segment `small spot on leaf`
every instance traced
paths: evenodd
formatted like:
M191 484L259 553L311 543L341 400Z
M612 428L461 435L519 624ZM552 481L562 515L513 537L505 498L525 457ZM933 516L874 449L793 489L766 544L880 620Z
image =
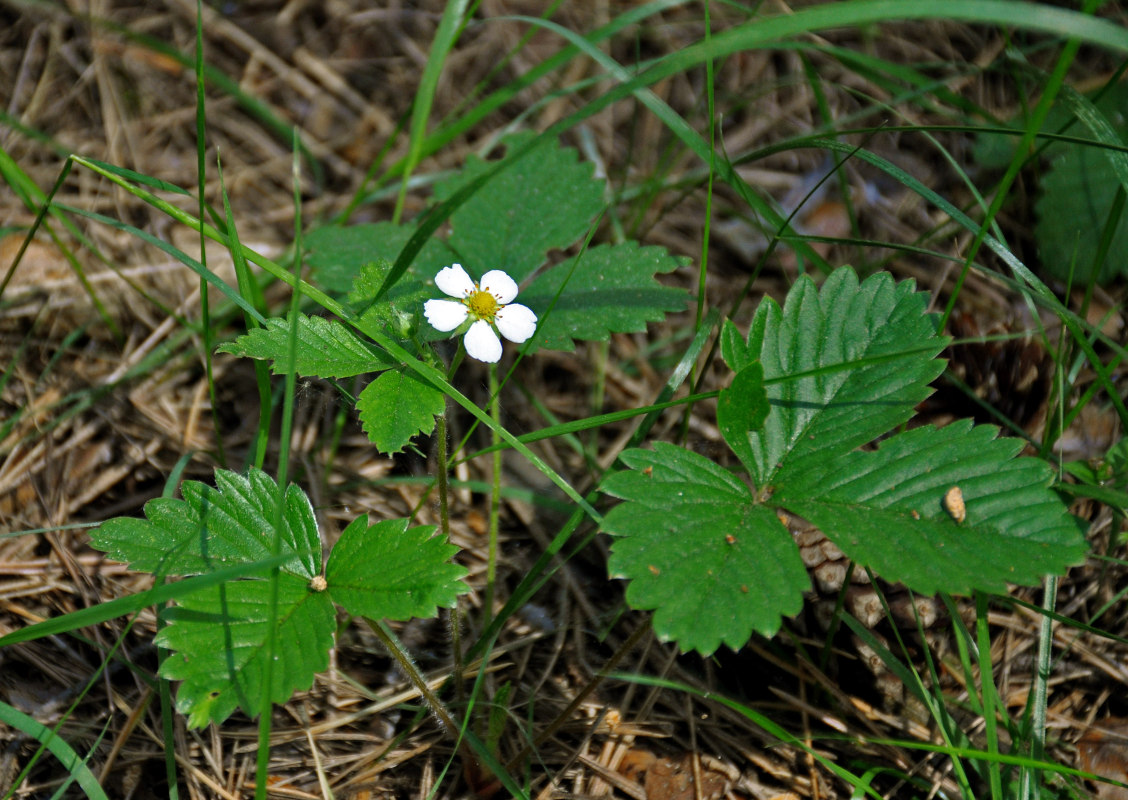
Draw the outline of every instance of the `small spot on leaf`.
M944 508L957 523L963 523L966 518L966 508L961 489L957 486L952 486L946 493L943 500Z

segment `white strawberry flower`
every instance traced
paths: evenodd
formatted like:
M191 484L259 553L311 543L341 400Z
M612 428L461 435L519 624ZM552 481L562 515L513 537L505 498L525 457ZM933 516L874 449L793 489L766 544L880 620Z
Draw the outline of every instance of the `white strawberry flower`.
M436 275L435 284L443 293L458 300L431 299L424 303L424 313L427 320L437 330L445 332L454 330L469 318L474 320L465 334L464 342L468 355L485 362L495 363L501 358L502 346L495 329L508 340L520 344L529 339L536 330L537 320L535 313L525 306L510 302L518 295L518 287L515 281L502 270L492 270L484 274L480 282L475 283L458 263L444 268Z

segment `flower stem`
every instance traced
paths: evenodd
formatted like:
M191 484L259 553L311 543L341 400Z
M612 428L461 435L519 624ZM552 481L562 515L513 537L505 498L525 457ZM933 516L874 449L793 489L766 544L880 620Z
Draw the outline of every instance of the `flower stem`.
M448 438L446 413L444 408L444 413L437 417L435 439L437 470L436 477L439 501L440 530L445 541L450 542L449 491Z
M397 663L400 669L420 694L422 699L444 730L457 742L462 740L460 725L452 718L444 705L430 687L409 653L385 622L365 618L371 629Z
M491 429L492 465L493 479L492 483L489 516L487 568L487 577L484 606L484 626L488 626L491 620L494 599L498 545L498 522L500 502L501 462L500 436L497 431L500 426L500 410L497 368L497 364L489 364L489 409L492 421L496 424Z
M438 416L436 424L435 446L437 474L436 479L439 498L439 511L441 535L445 541L450 542L449 490L448 435L446 413L444 408L444 413ZM459 605L457 601L449 613L449 621L454 668L456 697L460 705L464 699L464 691L461 679L464 661L462 648Z

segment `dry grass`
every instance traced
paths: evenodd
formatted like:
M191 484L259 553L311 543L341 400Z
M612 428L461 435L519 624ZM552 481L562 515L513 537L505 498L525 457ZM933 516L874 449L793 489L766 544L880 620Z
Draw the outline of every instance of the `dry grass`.
M0 421L22 415L0 445L0 530L17 534L0 540L0 633L140 590L147 581L87 548L83 524L138 512L182 462L185 476L209 480L219 436L231 464L241 464L254 431L254 376L243 361L216 359L217 415L212 417L199 342L178 320L199 314L199 279L164 254L105 226L84 226L85 246L56 224L59 241L39 237L1 295L0 352L11 373L0 398ZM816 667L824 639L817 601L780 636L714 662L680 656L645 632L646 616L622 612L618 587L608 584L599 540L565 566L509 626L488 659L486 695L511 717L497 748L503 762L523 749L522 730L541 731L588 688L593 689L550 738L538 745L529 776L531 796L623 796L654 800L690 800L695 778L703 797L846 797L849 792L800 749L782 744L716 700L598 677L621 644L644 630L617 670L678 681L747 702L841 765L859 761L895 769L954 794L945 758L866 739L937 741L935 728L899 697L897 683L843 635L825 673ZM0 126L0 145L43 190L56 180L65 150L105 160L189 188L196 184L192 69L92 19L105 20L192 52L195 4L187 0L154 3L92 2L79 15L61 5L0 1L0 106L29 131ZM301 135L322 169L302 175L305 219L329 216L344 206L411 103L438 19L440 5L337 3L238 4L205 12L206 59ZM459 796L469 793L452 745L365 628L343 630L329 671L275 714L271 796L322 798L321 779L341 798ZM91 764L113 798L165 797L159 710L150 686L123 663L154 670L154 615L144 612L126 633L123 621L0 651L0 699L53 726L81 753L93 749ZM332 388L312 380L301 386L292 454L326 531L337 532L359 511L433 521L434 511L414 483L386 481L426 471L423 458L378 458L351 418L334 446L340 405ZM243 242L268 255L282 254L292 237L291 146L226 93L211 91L208 112L209 160L220 154ZM604 406L592 408L598 346L570 355L548 354L524 365L521 381L556 414L566 419L651 403L665 380L660 366L686 319L678 317L643 336L615 336L608 349ZM746 52L722 65L716 78L717 105L726 110L725 147L732 153L819 126L820 112L796 52ZM1128 715L1124 644L1063 626L1050 703L1054 756L1073 763L1072 744L1107 714ZM948 221L910 192L857 165L846 165L858 231L831 184L799 222L820 235L912 242ZM620 186L662 174L670 185L701 167L653 117L622 103L589 120L572 140ZM516 22L494 21L468 28L438 87L434 119L455 115L481 82L499 86L556 51L556 40L539 32L514 59L497 63L529 30ZM238 715L220 730L188 731L178 715L175 736L183 797L249 798L254 778L255 725ZM836 45L877 49L892 61L987 65L1007 44L998 32L919 22L867 43L843 32ZM1021 380L1030 367L1050 369L1042 351L1000 346L951 354L970 382L1009 386L998 376L1019 373L996 403L1022 401L1020 420L1035 437L1044 425L1047 384ZM696 259L701 253L703 193L665 189L621 210L628 233ZM725 308L768 243L740 214L740 199L719 187L708 288L710 302ZM542 130L592 94L541 101L558 86L545 80L421 164L421 176L456 167L529 109L522 126ZM994 679L1013 714L1025 703L1039 619L1019 607L992 610ZM56 199L130 222L197 254L188 233L87 172L75 170ZM549 511L513 500L505 506L504 582L514 583L541 553L560 522ZM906 134L877 134L866 144L961 206L971 202L966 189L935 151ZM828 259L913 277L944 304L956 275L930 259L845 244L823 247ZM741 169L746 180L795 205L828 167L817 150L773 156ZM703 35L697 10L680 9L608 48L623 63L680 49ZM1085 622L1124 584L1124 569L1095 563L1068 576L1060 613ZM961 323L983 331L1025 329L1024 310L975 277L961 298ZM454 535L477 588L484 568L484 498L462 489L456 495ZM443 622L414 622L399 631L438 684L451 674L449 634ZM841 90L825 99L835 119L864 109L862 97L888 98L887 90L814 55L825 81ZM950 87L1006 118L1020 101L1002 80L972 71L951 78ZM691 119L702 120L704 75L692 72L654 86L659 96ZM1082 457L1101 454L1115 438L1115 418L1097 413L1071 433ZM7 789L35 747L0 725L0 789ZM565 4L555 20L586 31L622 9L586 0ZM947 659L940 675L954 709L966 694L943 621L931 646ZM795 258L781 249L753 289L778 295L796 274ZM568 449L546 443L537 452L578 485L590 483L586 465ZM16 797L47 797L62 776L46 758L16 791ZM723 445L708 407L690 420L690 444L713 454ZM10 192L0 193L0 228L30 226L35 214ZM544 423L516 394L506 407L507 425L518 432ZM1087 507L1098 547L1118 542L1119 519ZM540 3L483 2L481 17L540 12ZM955 395L941 394L927 412L933 419L969 414ZM388 219L394 198L384 195L359 207L355 220ZM1128 623L1121 603L1101 617L1099 627L1125 637ZM602 432L601 462L609 464L622 443L613 427ZM931 241L958 256L969 235L954 230ZM1018 255L1034 257L1019 218L1008 221ZM1092 52L1077 80L1100 78L1111 66ZM923 107L902 105L894 122L932 122ZM23 235L0 238L0 267L10 265ZM123 659L95 678L102 657L121 636ZM561 81L569 86L596 72L577 58ZM961 134L943 134L942 143L964 160L970 143ZM482 619L476 590L465 613L469 636ZM519 487L541 491L515 463L506 477ZM408 193L408 214L422 209L426 187ZM681 418L670 414L653 435L674 435ZM225 275L224 253L213 251L208 266ZM217 202L220 187L211 171L206 194ZM1117 288L1102 307L1119 309L1123 292ZM480 477L471 463L456 478Z

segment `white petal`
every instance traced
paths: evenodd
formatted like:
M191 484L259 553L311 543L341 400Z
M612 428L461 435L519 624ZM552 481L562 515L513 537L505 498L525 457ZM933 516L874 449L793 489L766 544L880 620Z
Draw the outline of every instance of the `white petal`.
M424 313L427 320L433 327L440 331L447 332L455 329L467 318L468 314L466 307L461 303L453 301L432 299L424 302Z
M500 305L504 305L512 301L518 295L518 287L515 281L502 270L492 270L484 274L479 284L481 289L493 295Z
M524 342L530 338L536 330L537 318L534 312L522 304L510 304L499 310L496 315L495 321L499 331L508 340L519 344Z
M489 324L483 320L478 320L471 325L465 336L464 341L467 353L474 358L484 362L495 363L500 359L502 352L501 342Z
M448 296L459 298L467 297L474 289L474 283L459 263L455 263L440 270L435 279L436 286Z

